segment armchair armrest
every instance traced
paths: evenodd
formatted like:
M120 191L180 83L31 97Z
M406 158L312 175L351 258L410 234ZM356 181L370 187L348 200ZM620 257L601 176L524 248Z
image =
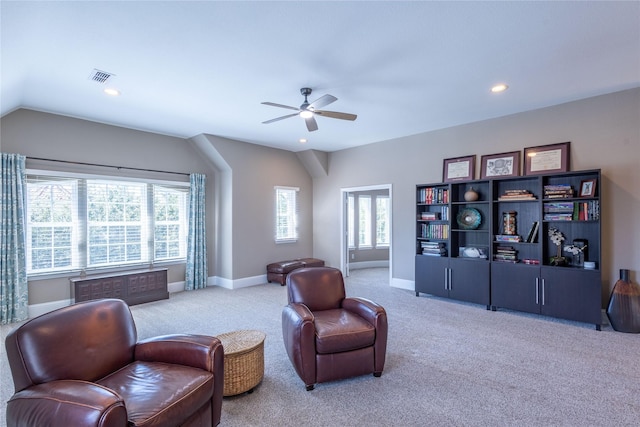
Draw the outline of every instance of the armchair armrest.
M357 314L365 319L377 327L379 322L384 318L384 322L386 323L386 312L382 306L368 299L359 297L346 297L342 303L342 308Z
M6 417L7 425L15 426L27 425L32 426L45 425L53 427L82 426L127 426L127 414L124 402L121 397L109 389L100 385L80 380L59 380L32 386L16 393L7 403Z
M155 337L138 342L135 347L135 360L144 361L169 363L176 364L198 368L212 372L218 372L222 373L224 357L222 344L218 338L210 336L187 334L175 334Z
M374 347L374 375L379 376L381 375L385 362L388 331L388 324L386 312L382 306L368 299L359 297L351 297L343 299L342 307L345 309L355 313L364 318L374 326L376 333L376 337Z
M284 343L288 356L301 379L308 385L314 385L316 376L315 345L315 332L314 317L312 313L306 305L299 303L291 303L284 307L282 314L282 327Z

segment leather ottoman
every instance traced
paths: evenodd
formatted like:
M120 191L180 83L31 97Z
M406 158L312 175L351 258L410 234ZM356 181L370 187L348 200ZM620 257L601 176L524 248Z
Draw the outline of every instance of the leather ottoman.
M300 258L300 259L275 262L267 265L267 280L269 283L274 282L280 283L283 287L286 283L286 277L290 272L300 268L309 267L321 267L325 264L323 260L312 258Z

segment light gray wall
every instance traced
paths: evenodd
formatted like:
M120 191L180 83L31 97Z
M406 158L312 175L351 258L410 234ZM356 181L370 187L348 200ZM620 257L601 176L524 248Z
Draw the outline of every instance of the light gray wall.
M220 160L224 160L230 171L229 185L225 185L220 196L229 206L222 206L228 211L220 217L219 231L217 235L221 249L218 262L225 267L220 273L220 277L233 279L253 277L266 274L266 265L272 262L312 256L312 210L313 190L311 177L295 153L209 135L201 135L196 138L201 150L213 149ZM300 187L298 195L299 211L299 240L294 243L275 244L275 186ZM229 277L227 269L230 265L232 271Z
M640 270L640 167L640 88L561 105L331 153L307 153L303 155L202 134L190 141L29 110L18 110L1 118L0 142L3 152L15 152L30 156L181 172L207 173L208 248L209 275L236 280L264 274L265 265L272 261L307 256L325 259L328 265L340 266L340 215L341 189L391 184L392 188L392 280L406 284L414 280L415 222L415 184L442 181L442 159L472 154L480 155L520 150L526 147L571 141L571 170L602 168L603 287L605 295L618 277L618 268L629 268L635 281ZM274 208L273 189L275 185L300 187L301 218L299 243L276 245L273 238ZM70 298L67 278L30 282L30 304ZM170 266L170 282L184 280L184 266ZM84 169L50 164L49 168L64 170ZM27 167L44 168L42 164L27 160ZM307 162L314 161L312 180ZM151 178L176 179L173 175L162 177L152 174ZM118 174L100 169L91 173Z
M165 171L188 173L196 172L207 174L207 212L213 212L213 194L214 178L213 169L194 148L192 144L183 139L165 136L30 110L20 109L2 117L0 132L3 152L19 153L27 156L26 168L78 172L85 172L103 175L160 179L189 182L189 176L183 175L141 172L37 161L33 157ZM70 299L70 285L67 277L53 279L29 281L29 304L36 304ZM183 264L164 265L169 268L168 282L180 282L184 280L185 269ZM212 250L208 252L208 262L211 271L215 254ZM213 247L213 232L208 232L207 242L209 247Z
M627 268L636 274L640 273L640 153L640 88L625 91L532 111L330 153L327 175L314 178L314 256L327 260L330 264L339 265L340 229L340 189L354 187L390 183L393 189L392 279L405 284L414 281L415 225L415 184L441 182L443 159L476 154L478 172L481 155L521 150L527 147L571 141L571 170L602 168L602 211L603 295L608 295L609 289L617 279L619 268Z

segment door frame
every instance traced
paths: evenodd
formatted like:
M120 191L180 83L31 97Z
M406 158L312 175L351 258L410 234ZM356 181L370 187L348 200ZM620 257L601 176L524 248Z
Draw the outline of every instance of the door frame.
M341 188L341 197L340 234L341 238L340 243L341 252L340 259L340 268L345 276L349 276L348 243L348 220L347 222L348 212L347 205L349 193L361 191L380 190L387 190L389 195L389 248L389 285L393 276L393 203L392 184L381 184L375 185Z

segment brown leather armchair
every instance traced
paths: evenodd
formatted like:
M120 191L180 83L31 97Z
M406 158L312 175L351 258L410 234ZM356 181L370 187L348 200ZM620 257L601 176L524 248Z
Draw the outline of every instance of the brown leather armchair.
M220 423L223 388L223 346L217 338L199 335L166 335L137 342L137 332L129 307L120 299L103 299L78 303L34 318L9 333L5 343L16 392L7 403L6 417L8 426L214 426Z
M377 377L381 376L385 362L388 326L386 313L383 307L369 300L362 298L346 298L343 277L339 269L327 267L315 267L295 270L287 275L288 303L282 313L282 326L284 342L288 355L297 373L305 384L307 390L313 390L315 384L372 373Z

